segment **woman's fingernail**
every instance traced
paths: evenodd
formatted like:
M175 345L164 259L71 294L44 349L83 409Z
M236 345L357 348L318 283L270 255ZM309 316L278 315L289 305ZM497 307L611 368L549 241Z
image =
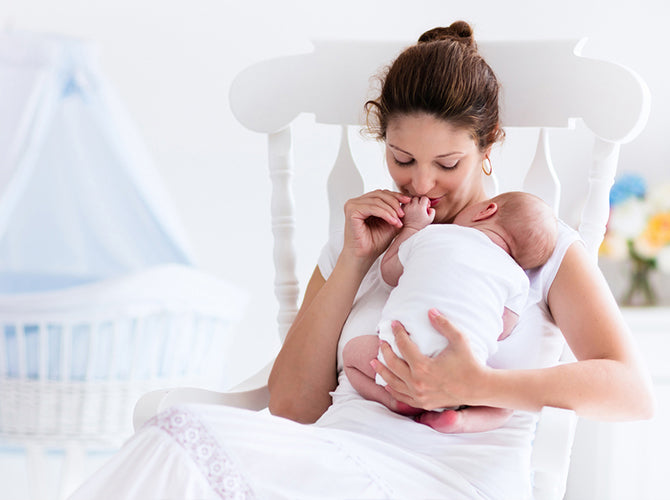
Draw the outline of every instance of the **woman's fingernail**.
M430 308L428 312L431 317L436 317L440 316L440 312L435 308Z

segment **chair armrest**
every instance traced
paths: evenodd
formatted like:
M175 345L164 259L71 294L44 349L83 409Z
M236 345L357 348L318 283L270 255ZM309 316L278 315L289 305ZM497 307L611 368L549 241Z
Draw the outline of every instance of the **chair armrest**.
M266 408L269 403L269 390L267 386L267 380L272 364L272 362L260 371L234 388L231 392L220 392L196 388L184 387L157 390L146 393L136 403L133 414L133 425L136 432L146 421L166 409L179 404L216 404L248 409L257 411Z

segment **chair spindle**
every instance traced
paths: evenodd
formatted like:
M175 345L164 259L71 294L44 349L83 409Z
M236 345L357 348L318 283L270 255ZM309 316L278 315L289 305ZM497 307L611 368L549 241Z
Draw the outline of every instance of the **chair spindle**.
M560 182L557 175L550 155L549 138L547 129L541 128L539 133L538 142L535 155L523 182L523 190L540 197L554 209L554 213L558 215L561 190Z
M341 133L340 148L335 163L330 172L327 183L330 216L329 225L330 231L343 227L344 221L343 207L347 200L360 195L364 192L364 182L352 156L348 134L348 125L341 125Z
M588 192L585 202L579 227L579 232L584 240L591 255L596 259L599 246L602 242L609 216L609 192L614 182L620 147L618 143L606 141L596 136L594 145L593 164L589 172L588 183Z
M268 136L268 146L270 177L272 186L271 203L271 209L272 215L271 222L274 239L274 247L273 254L276 273L274 283L276 296L279 304L278 323L278 331L282 343L285 338L289 328L297 312L297 307L299 290L296 272L294 239L295 225L294 205L291 184L291 179L293 172L292 143L290 126Z

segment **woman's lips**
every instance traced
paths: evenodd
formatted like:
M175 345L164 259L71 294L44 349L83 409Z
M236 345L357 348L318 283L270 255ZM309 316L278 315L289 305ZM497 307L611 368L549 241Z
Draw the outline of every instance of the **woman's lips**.
M429 207L432 208L436 206L444 197L445 196L439 196L441 197L433 198L428 198L429 200ZM411 197L416 197L416 196L409 194L407 195Z

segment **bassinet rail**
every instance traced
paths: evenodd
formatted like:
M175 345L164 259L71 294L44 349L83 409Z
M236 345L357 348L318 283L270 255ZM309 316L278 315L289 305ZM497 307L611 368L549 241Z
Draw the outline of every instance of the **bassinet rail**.
M38 442L43 445L56 446L75 440L85 445L117 446L132 433L132 408L139 396L147 391L176 384L211 385L221 380L221 355L232 340L230 332L242 309L243 297L227 284L190 268L175 265L156 268L123 278L51 292L0 296L0 440L11 443Z

